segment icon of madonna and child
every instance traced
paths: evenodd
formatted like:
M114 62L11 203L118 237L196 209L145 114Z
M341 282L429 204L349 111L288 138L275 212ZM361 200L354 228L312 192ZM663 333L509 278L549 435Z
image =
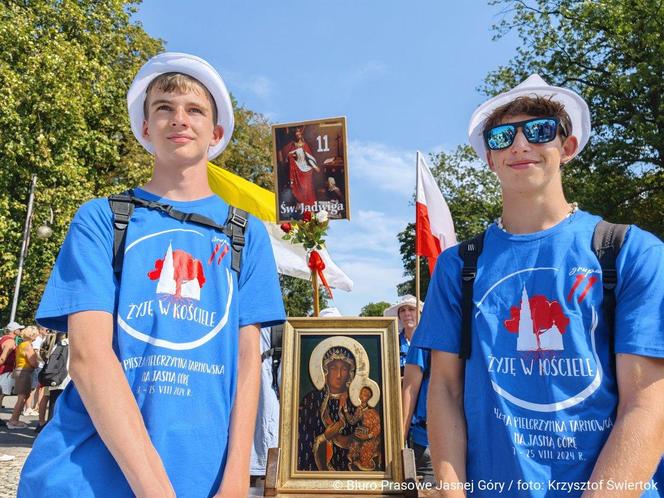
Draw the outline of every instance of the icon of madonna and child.
M369 358L365 349L356 339L344 336L334 336L323 340L313 349L309 362L309 372L314 389L307 393L301 398L298 411L298 443L297 470L302 471L384 471L382 415L376 407L381 396L379 384L369 377Z

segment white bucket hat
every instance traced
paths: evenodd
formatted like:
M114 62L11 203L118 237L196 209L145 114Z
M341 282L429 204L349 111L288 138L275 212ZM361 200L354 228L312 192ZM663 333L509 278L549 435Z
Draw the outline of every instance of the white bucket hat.
M408 294L407 295L401 296L397 302L388 308L384 310L383 315L385 317L398 317L398 312L400 307L408 305L413 307L417 307L417 304L415 296ZM420 301L420 312L422 309L423 303Z
M513 89L495 96L478 107L471 117L468 131L470 143L481 160L486 160L487 151L483 133L484 123L491 113L497 108L523 96L538 96L549 97L554 101L561 103L569 116L572 124L571 134L578 139L578 147L572 157L578 155L588 142L591 130L590 112L587 104L583 98L570 89L548 85L539 75L533 74Z
M17 331L25 328L26 327L20 324L15 321L12 321L7 324L5 328L9 331L11 332L15 332Z
M214 159L226 148L232 136L234 125L234 119L231 99L223 80L217 71L206 61L198 57L184 53L166 52L153 57L144 64L135 77L129 89L127 96L128 108L132 132L136 138L147 151L154 155L154 146L142 136L142 128L145 118L143 110L146 89L152 80L161 74L174 72L185 74L194 78L206 87L214 99L217 109L217 124L223 128L223 137L217 145L209 148L208 159Z

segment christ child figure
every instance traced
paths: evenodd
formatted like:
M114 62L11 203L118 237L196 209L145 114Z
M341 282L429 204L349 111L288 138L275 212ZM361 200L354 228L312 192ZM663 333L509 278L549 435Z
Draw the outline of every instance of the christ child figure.
M373 393L370 387L364 386L360 391L360 406L352 416L344 409L344 415L350 425L361 422L355 429L353 433L348 455L349 463L349 470L359 469L360 470L371 471L376 469L376 458L380 463L380 456L378 449L380 443L381 427L380 417L378 411L368 405L368 401L372 398Z

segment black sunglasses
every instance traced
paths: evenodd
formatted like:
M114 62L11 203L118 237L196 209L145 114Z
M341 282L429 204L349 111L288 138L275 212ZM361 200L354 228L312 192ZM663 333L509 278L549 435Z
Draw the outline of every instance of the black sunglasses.
M545 117L543 118L535 118L518 122L501 124L491 128L484 132L485 143L490 150L501 150L510 147L513 143L519 128L523 130L524 135L529 143L536 144L540 144L550 142L555 139L559 125L563 134L567 135L559 119L554 117Z

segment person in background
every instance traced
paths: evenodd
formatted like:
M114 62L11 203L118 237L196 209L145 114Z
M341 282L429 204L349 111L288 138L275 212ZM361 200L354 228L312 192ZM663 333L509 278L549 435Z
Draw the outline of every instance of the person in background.
M39 385L38 376L44 365L44 359L42 356L42 346L48 334L48 329L37 325L38 331L38 335L32 342L33 349L37 355L39 362L32 374L32 390L25 404L23 411L23 416L37 416L38 414L37 408L43 396L43 386Z
M39 332L37 326L27 326L20 334L23 340L16 348L16 360L14 372L15 385L15 389L17 396L17 400L13 410L11 418L7 422L7 429L12 430L26 428L27 424L19 420L21 414L26 401L32 389L32 374L39 362L38 356L32 346L32 341L38 336Z
M8 396L13 394L15 383L13 373L15 366L16 334L25 327L24 326L12 320L5 328L5 332L0 341L0 407L1 409L4 396Z
M398 317L399 323L399 333L400 365L401 375L403 378L406 359L411 340L417 325L418 318L417 313L417 305L415 297L409 294L400 297L398 301L383 312L383 316L388 317ZM420 303L420 312L422 308L422 303Z
M427 402L430 372L430 351L411 345L408 351L402 384L402 391L403 429L407 444L414 452L417 475L422 476L425 482L435 483L427 433Z

